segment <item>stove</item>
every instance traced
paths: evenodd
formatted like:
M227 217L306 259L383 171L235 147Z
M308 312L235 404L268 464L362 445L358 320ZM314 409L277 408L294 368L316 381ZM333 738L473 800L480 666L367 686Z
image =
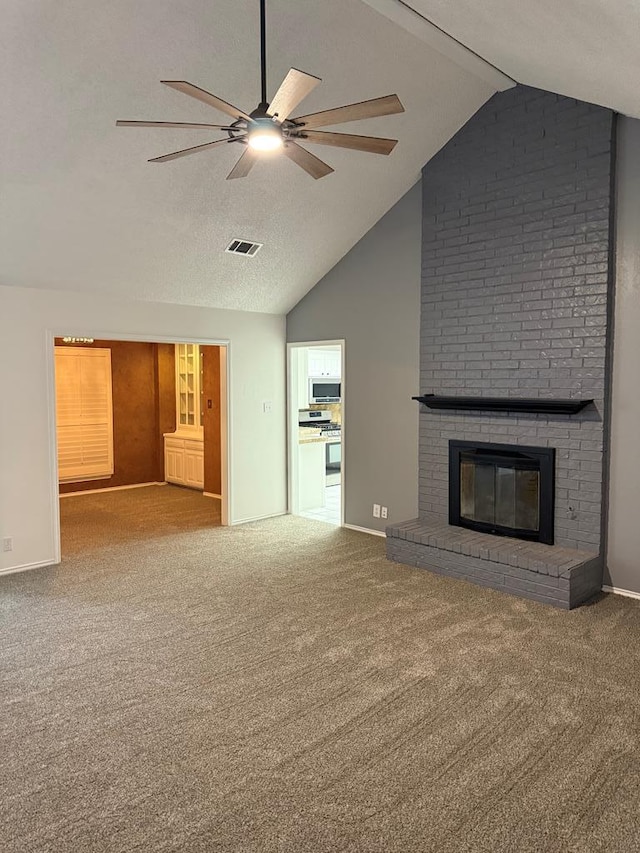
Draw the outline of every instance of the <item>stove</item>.
M334 438L340 438L341 434L341 424L331 422L331 412L323 410L310 410L299 412L299 428L312 428L320 431L321 437Z

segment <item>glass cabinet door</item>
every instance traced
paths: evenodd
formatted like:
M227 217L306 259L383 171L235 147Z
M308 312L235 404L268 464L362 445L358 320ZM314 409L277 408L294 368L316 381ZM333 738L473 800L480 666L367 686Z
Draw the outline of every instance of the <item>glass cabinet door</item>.
M183 429L199 430L201 425L200 420L200 373L201 369L199 348L197 344L176 344L176 362L177 420L178 430Z

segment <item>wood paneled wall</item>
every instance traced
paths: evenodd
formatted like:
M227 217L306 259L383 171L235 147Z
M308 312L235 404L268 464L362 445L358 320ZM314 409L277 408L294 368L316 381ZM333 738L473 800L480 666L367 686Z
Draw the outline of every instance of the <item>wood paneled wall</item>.
M201 352L203 356L202 393L203 406L204 452L204 491L216 495L221 495L221 423L220 368L221 358L220 347L214 346L201 346Z
M96 341L88 346L107 348L111 350L113 392L114 460L114 476L103 480L93 480L60 485L60 493L150 482L162 482L164 478L163 433L175 430L176 423L175 400L174 348L172 344L162 344L120 341ZM63 343L61 339L56 339L56 346Z
M176 401L175 378L175 344L155 344L156 352L156 383L157 439L157 481L161 482L165 480L164 469L164 433L174 432L176 428Z

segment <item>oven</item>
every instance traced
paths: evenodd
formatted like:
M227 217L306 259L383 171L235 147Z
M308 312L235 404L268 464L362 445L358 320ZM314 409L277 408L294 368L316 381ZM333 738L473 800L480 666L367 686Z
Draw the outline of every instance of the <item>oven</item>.
M325 462L327 473L336 473L341 471L341 440L339 439L328 439L325 448L326 459Z

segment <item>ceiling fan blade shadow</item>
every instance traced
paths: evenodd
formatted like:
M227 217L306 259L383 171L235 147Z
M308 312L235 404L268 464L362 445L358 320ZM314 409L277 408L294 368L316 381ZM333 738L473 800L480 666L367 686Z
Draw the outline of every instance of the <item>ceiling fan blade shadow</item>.
M397 95L393 94L324 111L293 118L293 122L312 128L399 113L404 112L404 108Z
M288 140L285 144L283 151L285 155L309 174L315 179L321 178L333 172L334 169L307 150L301 147L291 140Z
M268 109L268 115L277 117L280 122L284 121L305 97L320 83L322 79L293 68L291 68L278 89Z
M202 123L180 122L144 121L116 120L116 126L122 127L124 126L135 127L154 127L177 128L187 129L192 128L202 128L226 130L231 128L223 125Z
M300 137L301 141L313 144L320 144L351 149L370 153L386 155L390 154L398 140L385 138L309 130L305 129Z
M163 80L162 83L176 90L192 97L227 114L237 120L241 118L247 121L251 120L249 115L243 111L212 94L186 81L169 81Z
M227 176L227 180L246 177L259 157L258 153L247 145L245 150L231 171Z
M148 162L164 162L176 159L209 149L218 145L227 144L236 140L225 138L178 151L158 157L150 159Z

